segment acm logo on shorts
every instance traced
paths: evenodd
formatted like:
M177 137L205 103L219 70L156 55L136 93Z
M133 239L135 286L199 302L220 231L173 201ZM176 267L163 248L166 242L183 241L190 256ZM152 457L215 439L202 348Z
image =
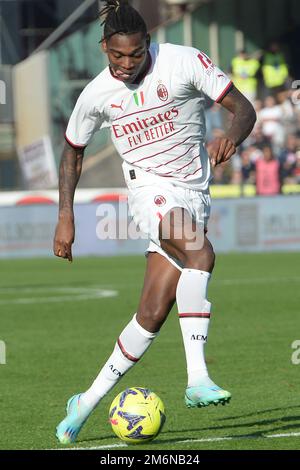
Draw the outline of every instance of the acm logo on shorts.
M161 207L165 205L166 204L166 200L164 196L160 195L157 195L154 199L155 204L159 207Z

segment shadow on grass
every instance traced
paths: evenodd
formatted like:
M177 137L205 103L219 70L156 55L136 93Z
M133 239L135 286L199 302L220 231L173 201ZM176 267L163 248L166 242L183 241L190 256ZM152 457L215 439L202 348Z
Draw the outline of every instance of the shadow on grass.
M300 403L299 405L295 405L286 407L281 407L269 409L262 410L237 416L229 416L220 418L220 421L245 418L262 414L273 412L286 410L293 409L299 409L300 411Z
M300 416L290 416L288 417L283 417L253 421L243 423L223 425L219 426L214 426L202 428L202 431L213 430L233 429L246 427L259 426L267 426L272 425L278 423L290 422L300 420ZM298 428L300 432L300 423L296 424L291 425L291 427L298 427ZM270 433L270 430L266 431ZM287 427L289 426L284 426Z
M258 421L222 426L217 426L202 428L169 430L162 433L161 437L166 435L167 439L156 439L152 442L144 444L151 449L158 446L186 441L189 441L192 445L193 441L199 443L199 440L203 439L203 444L207 443L210 439L223 441L221 440L256 439L268 439L268 436L275 432L280 433L290 431L291 433L296 430L300 431L300 423L293 423L290 421L300 421L300 415L280 418ZM236 429L238 428L256 426L266 426L273 425L278 422L278 426L266 429L260 431L256 431L244 434L229 434L225 436L212 436L205 434L205 431L212 430ZM77 444L97 442L100 446L102 442L112 439L117 443L122 443L113 435L107 435L105 436L92 438L77 441ZM167 437L173 434L177 434L179 437L169 438ZM199 436L195 437L194 433L199 433ZM108 447L111 444L107 444ZM133 446L134 449L137 446Z

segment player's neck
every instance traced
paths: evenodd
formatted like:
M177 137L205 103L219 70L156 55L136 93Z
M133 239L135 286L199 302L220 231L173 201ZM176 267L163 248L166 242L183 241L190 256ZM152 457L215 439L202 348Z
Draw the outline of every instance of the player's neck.
M140 73L137 77L133 84L136 85L137 85L145 78L149 71L152 65L152 58L150 52L148 51L147 55L147 59L144 67Z

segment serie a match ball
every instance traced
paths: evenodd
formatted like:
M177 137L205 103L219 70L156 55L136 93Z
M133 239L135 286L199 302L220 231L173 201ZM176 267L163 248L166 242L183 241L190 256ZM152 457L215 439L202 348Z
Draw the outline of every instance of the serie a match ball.
M130 444L139 444L153 440L161 431L166 419L165 410L163 402L155 393L148 389L140 387L132 387L125 390L116 396L111 405L109 412L109 420L113 430L120 439Z

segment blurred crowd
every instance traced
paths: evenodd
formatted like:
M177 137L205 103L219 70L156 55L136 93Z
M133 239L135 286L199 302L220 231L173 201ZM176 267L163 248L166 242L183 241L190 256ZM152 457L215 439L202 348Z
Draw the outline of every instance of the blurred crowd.
M235 85L252 103L257 113L257 122L251 134L238 150L237 154L232 158L230 164L222 164L215 168L213 184L255 184L257 194L262 195L281 194L283 185L290 184L300 184L300 94L293 86L293 79L284 55L278 43L273 42L267 50L259 54L249 56L245 50L240 51L232 60L229 72ZM207 101L206 108L207 132L207 141L225 134L224 129L228 128L230 119L228 113L224 112L220 105Z

